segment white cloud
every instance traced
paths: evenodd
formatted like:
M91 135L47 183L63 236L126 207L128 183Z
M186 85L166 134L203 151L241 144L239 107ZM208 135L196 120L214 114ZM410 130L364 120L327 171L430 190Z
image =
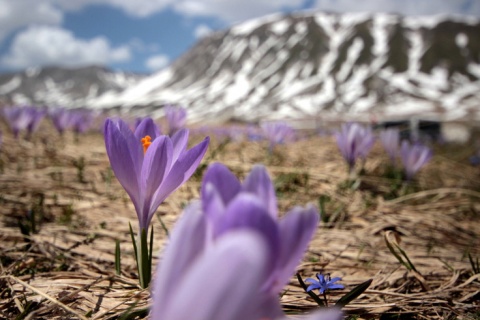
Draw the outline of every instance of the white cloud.
M15 31L32 23L51 25L58 25L62 23L63 19L63 13L58 9L53 6L51 2L47 1L29 0L18 0L14 1L10 0L0 0L0 43L2 43L8 35Z
M360 1L344 0L316 0L314 6L320 10L342 12L385 12L398 13L406 15L425 15L445 13L456 14L461 14L480 15L480 1L464 0L364 0Z
M128 14L137 17L145 17L161 11L175 1L173 0L49 0L53 1L64 9L72 11L78 10L92 4L99 4L110 5L114 7L118 8L122 10Z
M172 5L177 12L190 16L202 16L215 17L227 22L239 22L244 20L269 14L280 11L286 8L293 9L300 8L305 0L278 0L274 1L270 0L233 0L229 1L209 0L179 0Z
M42 0L45 1L53 1L65 10L78 10L92 4L103 4L112 6L120 9L130 15L138 17L145 17L162 11L167 8L174 8L178 13L186 15L190 17L200 16L205 17L214 17L226 22L235 22L279 11L283 8L298 8L303 4L304 0L223 0L124 0Z
M13 69L17 69L35 66L55 65L72 66L79 66L95 64L104 65L113 62L121 62L128 61L131 57L130 49L126 46L122 46L113 48L105 37L98 37L88 40L78 39L69 31L58 27L46 26L31 26L16 36L8 53L2 57L0 61L3 66Z
M213 30L208 26L204 24L201 24L196 27L194 31L194 34L196 38L202 38L212 33Z
M159 70L165 67L169 64L169 60L168 56L160 54L161 55L155 55L150 57L146 60L145 65L149 70L155 71Z
M128 43L129 46L134 50L138 52L142 52L143 53L148 52L152 53L153 52L158 52L160 48L159 44L155 43L145 43L142 39L135 37L137 38L132 38Z

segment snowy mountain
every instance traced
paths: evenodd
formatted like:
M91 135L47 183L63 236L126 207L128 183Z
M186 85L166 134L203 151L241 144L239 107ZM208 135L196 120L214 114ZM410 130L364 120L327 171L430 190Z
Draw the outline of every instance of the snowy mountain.
M0 75L0 103L60 105L70 107L117 108L143 115L162 116L164 104L177 104L188 108L189 120L195 121L236 119L250 121L265 119L307 119L334 117L372 119L398 118L416 114L425 118L456 119L480 119L480 20L472 17L451 16L403 17L391 14L338 14L318 12L305 12L291 15L274 15L246 22L204 38L167 68L153 75L145 76L114 72L96 66L71 70L59 68L30 69L18 74Z
M162 115L161 107L166 103L180 104L189 109L189 118L194 120L223 119L257 120L286 118L299 119L341 114L353 117L400 117L415 113L424 116L433 115L448 119L470 117L480 115L480 20L470 17L441 16L421 17L403 17L390 14L336 14L312 12L285 16L275 15L243 23L223 32L218 32L202 40L168 68L142 80L117 96L102 96L92 102L92 106L100 108L121 107L139 112Z
M0 74L0 102L7 104L22 104L49 105L71 107L83 107L88 106L91 100L101 95L105 97L116 95L127 87L135 84L140 80L145 77L144 75L132 74L121 72L115 72L102 67L93 66L71 69L57 67L35 68L31 68L21 72L6 74Z

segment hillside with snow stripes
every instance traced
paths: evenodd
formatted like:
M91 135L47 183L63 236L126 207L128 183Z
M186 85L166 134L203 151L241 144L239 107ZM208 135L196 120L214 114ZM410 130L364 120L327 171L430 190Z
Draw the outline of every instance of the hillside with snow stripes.
M220 120L304 119L323 116L386 119L407 117L413 114L446 120L479 118L480 112L480 22L477 18L461 16L406 17L390 14L338 14L319 12L304 12L291 15L273 15L243 23L204 38L166 69L145 78L135 78L125 86L99 90L92 86L84 90L81 100L70 98L68 89L48 82L31 98L54 103L56 98L66 106L82 103L87 106L101 109L118 108L140 114L163 115L163 105L177 104L187 108L191 121ZM20 78L12 78L0 85L0 94L15 92L18 97L22 97Z

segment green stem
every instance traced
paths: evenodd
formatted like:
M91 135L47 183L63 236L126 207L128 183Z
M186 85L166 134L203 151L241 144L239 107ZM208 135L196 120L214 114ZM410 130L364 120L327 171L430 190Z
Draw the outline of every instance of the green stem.
M148 236L148 230L144 229L140 230L140 234L139 241L140 239L138 263L139 270L140 284L142 288L147 288L150 282L151 276L151 272L150 274L151 268L149 255Z
M151 272L153 241L153 227L150 240L150 247L148 244L148 230L144 229L141 229L138 236L136 241L132 229L130 225L130 230L132 241L134 248L135 255L139 277L140 286L143 288L147 288L151 280Z

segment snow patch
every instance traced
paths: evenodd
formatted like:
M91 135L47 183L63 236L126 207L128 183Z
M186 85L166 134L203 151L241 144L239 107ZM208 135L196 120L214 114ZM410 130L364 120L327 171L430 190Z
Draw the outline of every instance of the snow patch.
M250 83L246 75L239 73L235 78L235 80L230 87L226 90L225 95L224 102L228 105L232 105L236 103L241 99L246 97L251 88Z
M432 28L436 27L439 23L447 19L448 18L444 15L434 15L430 16L405 16L403 20L403 25L408 28L414 29L425 28Z
M364 43L362 39L360 38L355 38L352 45L348 48L347 55L347 57L345 61L337 74L337 79L340 83L341 82L345 81L350 73L360 55L360 53L364 47Z
M456 35L455 39L456 45L460 48L464 48L466 47L468 43L468 39L467 35L463 33L460 33Z
M36 67L30 67L25 70L25 73L28 78L29 77L33 77L37 76L40 72L40 68Z
M244 35L248 34L252 32L259 27L267 23L272 22L281 18L281 14L274 14L268 16L250 20L248 21L235 26L231 29L231 34L236 35Z
M17 75L17 76L14 77L6 83L2 85L0 85L0 94L7 94L13 91L19 87L22 82L21 77Z
M296 32L301 34L305 33L308 29L306 22L302 21L303 22L299 22L295 24L295 30Z
M276 22L271 25L270 30L274 33L278 35L282 35L283 34L287 31L290 26L290 22L286 20L281 20L277 22Z

